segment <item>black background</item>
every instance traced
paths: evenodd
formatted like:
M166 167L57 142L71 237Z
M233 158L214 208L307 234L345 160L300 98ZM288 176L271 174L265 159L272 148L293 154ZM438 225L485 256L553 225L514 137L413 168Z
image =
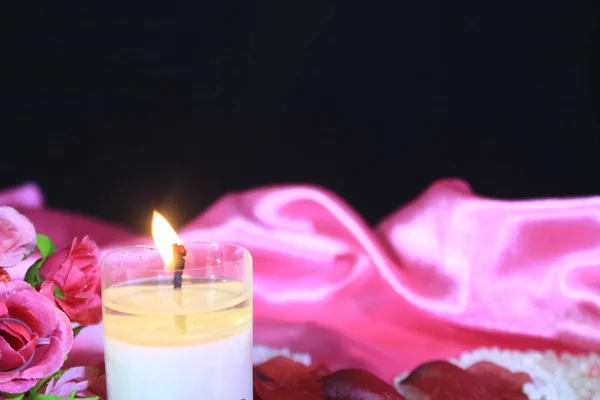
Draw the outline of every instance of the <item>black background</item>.
M504 198L587 195L600 192L600 102L600 59L598 27L599 2L574 0L513 2L457 1L452 2L400 1L381 2L305 0L295 1L181 2L112 4L104 2L54 2L3 5L1 30L4 43L0 127L0 188L31 180L41 183L51 206L85 213L146 231L151 207L166 209L178 225L194 216L225 192L273 183L306 182L327 186L350 202L372 223L415 196L438 177L457 176L468 180L480 194Z

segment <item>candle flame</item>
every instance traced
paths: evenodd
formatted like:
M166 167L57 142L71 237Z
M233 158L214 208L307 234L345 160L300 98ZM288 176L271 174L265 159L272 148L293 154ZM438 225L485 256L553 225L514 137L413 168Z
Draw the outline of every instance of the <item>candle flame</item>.
M183 244L175 231L166 219L161 214L154 210L152 222L152 235L155 245L167 268L172 269L173 267L173 244Z

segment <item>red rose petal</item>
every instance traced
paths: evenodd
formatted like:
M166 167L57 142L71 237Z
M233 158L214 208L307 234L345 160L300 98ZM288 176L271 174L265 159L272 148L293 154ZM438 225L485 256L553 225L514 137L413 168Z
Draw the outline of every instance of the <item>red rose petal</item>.
M261 364L256 366L256 369L273 380L282 383L294 382L299 377L303 377L310 374L310 367L286 357L281 356L277 356Z
M0 301L0 317L8 317L8 309L6 304L1 299Z
M522 391L523 386L524 384L533 382L530 376L526 373L514 373L491 362L484 361L474 364L466 370L482 379L486 380L491 384L502 386L505 390L518 391Z
M293 387L288 385L271 380L268 380L262 376L255 369L254 380L254 400L261 400L324 400L324 397L319 393L312 392Z
M0 331L5 331L4 338L11 343L12 347L18 350L22 346L31 339L32 335L30 331L21 323L13 321L8 320L6 321L0 321ZM12 341L6 336L9 335L13 337ZM19 344L14 343L13 341L18 341Z
M27 360L23 358L23 357L19 352L14 350L6 340L0 335L0 354L2 354L1 365L0 372L7 372L22 366Z
M319 379L331 372L326 367L320 364L315 366L307 366L303 364L286 357L278 356L262 364L256 366L256 370L270 379L286 386L299 389L310 392L321 393L321 385Z
M324 376L328 375L332 373L332 371L323 364L319 363L314 365L310 367L311 369L311 374L316 377L320 378Z
M466 400L527 400L527 396L522 391L522 387L517 387L514 380L508 378L503 371L501 375L498 369L480 365L478 374L471 373L445 361L435 361L423 365L413 371L401 384L400 390L412 390L416 389L425 395L430 396L430 400L453 400L457 399ZM509 385L502 385L508 381L513 382ZM522 379L521 375L516 379Z
M322 378L323 392L326 399L331 400L407 400L404 396L400 395L394 387L372 374L366 371L358 369L345 369L333 373Z

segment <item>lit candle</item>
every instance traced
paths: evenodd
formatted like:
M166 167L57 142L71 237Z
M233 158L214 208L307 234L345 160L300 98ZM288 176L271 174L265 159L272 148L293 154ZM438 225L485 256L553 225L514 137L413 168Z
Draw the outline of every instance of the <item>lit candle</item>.
M252 258L247 250L237 246L213 243L193 243L185 246L166 220L156 213L153 222L153 237L156 248L137 246L114 251L104 256L102 273L105 358L109 400L197 399L234 400L252 400Z

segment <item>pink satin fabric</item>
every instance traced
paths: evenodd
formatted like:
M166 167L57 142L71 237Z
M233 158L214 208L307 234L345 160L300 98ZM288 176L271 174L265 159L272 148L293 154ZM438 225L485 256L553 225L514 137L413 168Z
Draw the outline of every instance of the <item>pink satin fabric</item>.
M311 186L283 186L257 189L225 196L179 231L184 241L224 241L248 247L254 258L255 310L255 342L309 353L334 367L358 366L367 368L386 379L430 359L447 358L480 346L586 351L600 348L600 198L501 201L477 196L464 181L440 180L413 201L398 210L372 229L348 204L331 192ZM40 233L49 234L59 245L66 246L73 236L88 234L106 251L126 245L151 243L149 236L140 238L129 231L88 218L44 208L41 192L30 185L0 194L0 204L15 206L31 219ZM92 327L78 337L71 363L89 362L102 360L101 327ZM15 278L21 276L26 264L10 271Z

